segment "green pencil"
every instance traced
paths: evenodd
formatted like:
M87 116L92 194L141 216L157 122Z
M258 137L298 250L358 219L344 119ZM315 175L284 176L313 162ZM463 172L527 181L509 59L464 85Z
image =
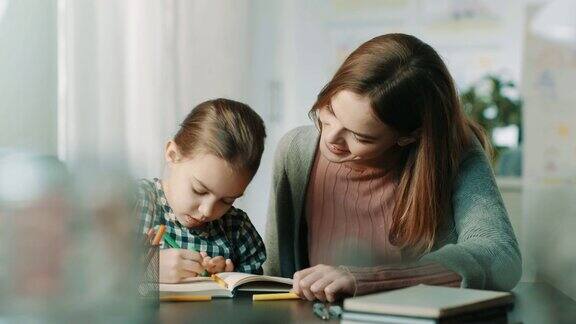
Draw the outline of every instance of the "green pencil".
M178 249L180 248L176 242L168 235L164 235L163 237L165 242L172 248L176 248Z
M171 247L171 248L175 248L179 249L180 248L176 242L168 235L164 235L163 238L167 245ZM205 271L199 276L207 277L210 276L210 275L207 270L203 270Z

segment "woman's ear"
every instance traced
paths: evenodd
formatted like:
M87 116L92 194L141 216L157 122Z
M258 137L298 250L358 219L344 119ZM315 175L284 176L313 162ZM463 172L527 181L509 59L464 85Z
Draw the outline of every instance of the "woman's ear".
M397 144L402 147L409 145L416 142L418 139L420 135L420 129L416 129L407 136L402 136L398 138Z
M398 145L402 147L406 146L415 142L416 140L416 138L410 137L400 137L397 142Z
M171 140L167 142L165 150L165 160L170 164L179 162L181 159L181 155L177 145L173 140Z

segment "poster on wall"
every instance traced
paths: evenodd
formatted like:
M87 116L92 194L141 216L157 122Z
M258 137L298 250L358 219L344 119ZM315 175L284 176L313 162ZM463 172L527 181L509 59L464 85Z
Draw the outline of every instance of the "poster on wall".
M573 249L576 243L573 232L576 226L576 93L573 88L576 83L576 48L568 45L539 37L531 32L529 20L526 29L523 70L523 83L522 92L524 100L524 140L523 219L524 237L519 238L526 243L526 250L524 254L524 272L529 280L542 279L552 284L573 298L576 296L576 279L565 274L572 273L576 265Z
M576 51L566 46L530 35L527 39L523 88L525 107L527 145L526 150L526 179L530 184L539 185L576 185L576 93L572 90L576 80Z

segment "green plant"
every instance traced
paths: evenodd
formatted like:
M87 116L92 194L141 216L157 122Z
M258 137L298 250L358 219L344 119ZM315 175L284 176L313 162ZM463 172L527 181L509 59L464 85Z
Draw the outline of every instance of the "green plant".
M495 154L494 161L496 161L500 155L508 147L500 146L494 142L493 135L494 129L514 125L518 127L518 146L522 141L522 101L517 94L518 90L516 85L513 81L503 80L500 76L494 75L487 75L478 82L462 91L460 96L465 112L485 129L492 142Z

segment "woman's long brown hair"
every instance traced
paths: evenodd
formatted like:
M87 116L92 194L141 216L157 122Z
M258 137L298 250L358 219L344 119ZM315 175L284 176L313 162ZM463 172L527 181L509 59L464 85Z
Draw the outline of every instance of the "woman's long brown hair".
M451 206L452 189L462 155L475 136L490 155L491 147L482 128L464 115L454 82L441 58L434 49L414 36L402 34L388 34L374 38L363 44L347 57L330 82L322 89L309 115L317 121L317 110L327 106L334 95L345 89L370 98L374 112L382 122L393 128L403 137L417 134L418 140L413 144L400 148L401 161L396 169L398 184L389 239L393 244L402 248L409 248L415 254L425 253L433 247L436 231Z

